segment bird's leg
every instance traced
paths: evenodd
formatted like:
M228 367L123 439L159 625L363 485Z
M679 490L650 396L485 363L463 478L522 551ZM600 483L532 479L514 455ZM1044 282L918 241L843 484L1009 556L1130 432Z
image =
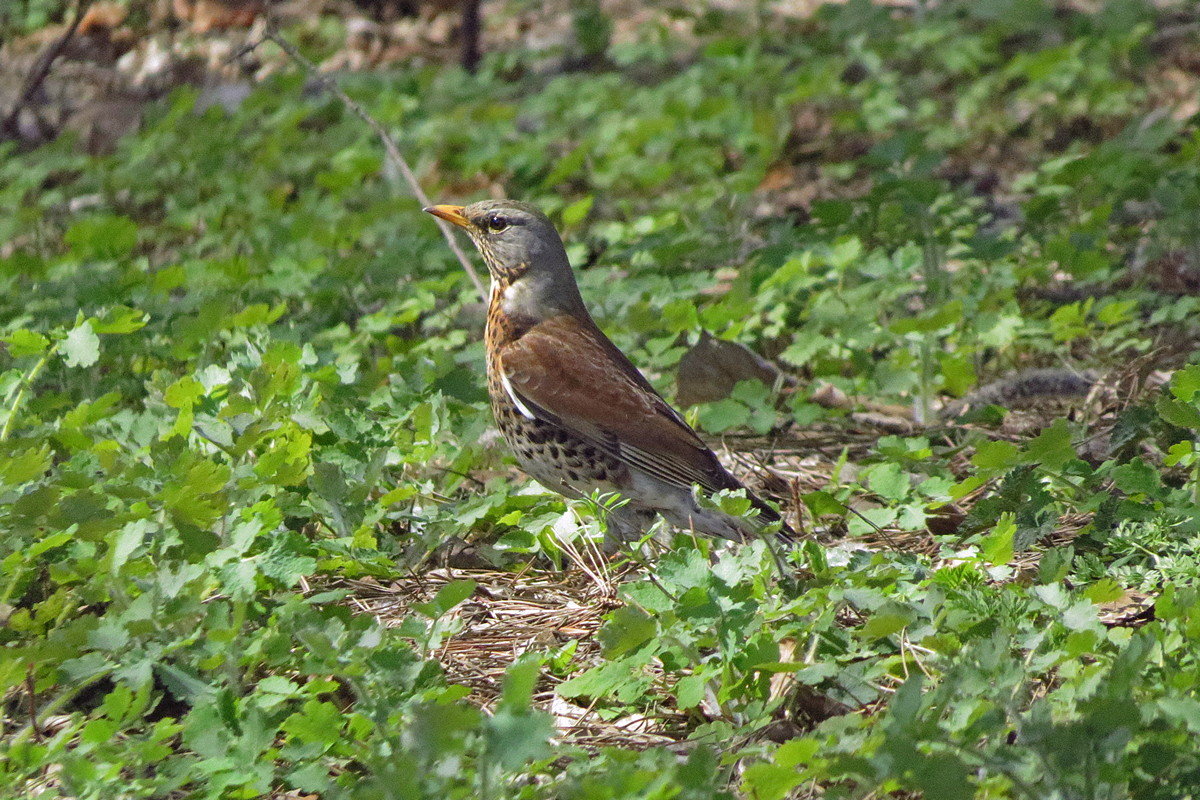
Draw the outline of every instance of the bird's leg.
M614 509L610 509L606 512L605 525L604 548L606 552L615 552L620 549L622 544L639 540L653 523L656 511L627 503Z

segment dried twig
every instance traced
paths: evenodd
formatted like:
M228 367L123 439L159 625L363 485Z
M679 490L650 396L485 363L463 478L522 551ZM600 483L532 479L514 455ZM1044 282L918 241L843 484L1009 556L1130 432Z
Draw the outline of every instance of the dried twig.
M19 119L22 110L35 96L48 76L53 63L62 53L74 35L93 0L77 0L74 15L65 32L42 54L34 65L14 105L0 125L0 134L10 138L20 138Z
M421 187L416 176L402 155L395 141L382 124L357 102L350 98L335 80L319 72L316 66L309 60L273 26L269 26L264 33L262 39L242 49L237 55L241 56L257 47L263 41L269 40L281 48L290 58L302 68L309 77L335 96L351 111L366 123L380 139L389 163L400 172L415 197L423 207L432 203ZM482 281L455 237L449 224L440 219L434 218L450 247L483 300L487 300L487 293Z

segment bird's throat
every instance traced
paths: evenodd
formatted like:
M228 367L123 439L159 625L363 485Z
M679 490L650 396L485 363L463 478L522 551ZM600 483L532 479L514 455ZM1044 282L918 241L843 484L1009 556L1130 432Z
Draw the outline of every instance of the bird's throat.
M538 295L537 288L530 278L522 277L507 283L501 291L499 299L503 310L509 316L521 318L527 317L536 319L540 317L545 308Z
M570 272L566 273L567 284L554 280L554 276L531 270L524 270L514 274L493 274L487 321L487 337L490 343L504 344L514 341L539 324L558 316L566 316L591 321L583 304Z
M522 279L512 280L501 278L492 281L486 327L486 338L491 346L500 346L515 341L540 321L541 317L529 286Z

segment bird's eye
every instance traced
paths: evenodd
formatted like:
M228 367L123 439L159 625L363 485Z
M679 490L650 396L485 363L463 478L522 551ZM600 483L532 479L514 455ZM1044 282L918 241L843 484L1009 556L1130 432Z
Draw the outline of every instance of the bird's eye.
M504 216L497 214L493 214L488 217L487 221L488 229L492 232L500 232L506 229L509 225L509 220Z

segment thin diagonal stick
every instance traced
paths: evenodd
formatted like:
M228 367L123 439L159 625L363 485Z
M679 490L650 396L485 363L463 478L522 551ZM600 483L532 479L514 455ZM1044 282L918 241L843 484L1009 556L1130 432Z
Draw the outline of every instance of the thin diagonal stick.
M334 95L350 110L365 122L376 134L382 143L388 160L400 171L421 206L430 206L430 202L392 137L378 121L358 103L348 96L338 83L328 76L321 74L315 65L300 53L292 43L271 26L263 35L263 39L273 41L314 80ZM438 218L434 218L452 250L456 256L483 300L487 301L487 293L479 276L455 237L449 224Z

